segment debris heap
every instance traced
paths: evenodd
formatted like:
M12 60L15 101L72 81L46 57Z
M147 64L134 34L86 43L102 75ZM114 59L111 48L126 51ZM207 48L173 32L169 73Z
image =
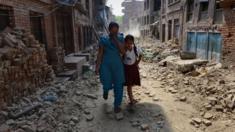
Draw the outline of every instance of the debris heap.
M22 29L5 29L0 35L0 92L0 109L3 104L10 103L19 97L30 93L36 89L36 88L41 86L48 82L52 81L54 77L54 73L51 66L47 64L47 57L45 49L42 44L37 41L31 33L27 32Z
M56 47L54 47L50 49L48 53L51 53L47 55L49 56L47 57L51 60L49 60L51 65L52 65L52 67L54 70L55 74L57 74L64 71L65 67L63 66L65 65L64 58L65 55L64 50L62 47L58 46Z

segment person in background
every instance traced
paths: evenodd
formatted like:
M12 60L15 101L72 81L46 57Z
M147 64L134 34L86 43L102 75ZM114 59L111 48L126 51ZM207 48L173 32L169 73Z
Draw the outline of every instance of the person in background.
M132 105L138 102L133 97L132 87L136 85L140 86L141 85L140 78L139 70L139 66L138 66L141 60L142 56L142 54L141 49L137 48L134 42L134 37L131 35L127 35L125 38L125 47L126 51L124 55L124 60L125 78L126 79L125 84L127 87L127 92L129 97L130 103L128 104Z
M109 32L110 32L108 36L103 36L100 38L98 56L97 55L96 73L100 75L100 79L103 86L103 97L106 101L108 98L109 90L114 89L114 109L115 113L120 113L121 111L121 105L123 97L123 90L125 79L124 70L124 66L122 60L122 56L125 52L124 43L124 37L123 35L119 33L119 26L116 22L111 22L109 25Z

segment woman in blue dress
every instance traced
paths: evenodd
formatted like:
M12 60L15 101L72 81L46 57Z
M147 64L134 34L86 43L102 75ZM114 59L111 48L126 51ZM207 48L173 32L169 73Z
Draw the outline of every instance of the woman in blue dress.
M124 37L123 35L119 33L119 26L117 23L111 22L109 25L109 30L110 34L108 36L104 36L100 38L98 56L97 55L96 73L100 75L100 79L103 86L103 98L107 101L108 97L109 90L114 89L114 109L115 113L117 113L121 112L121 106L123 95L123 89L125 81L124 68L122 60L122 56L125 52L124 45Z

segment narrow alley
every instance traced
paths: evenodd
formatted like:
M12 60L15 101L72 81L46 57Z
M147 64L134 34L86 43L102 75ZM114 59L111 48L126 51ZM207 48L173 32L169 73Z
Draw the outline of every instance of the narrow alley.
M0 0L0 132L235 132L235 38L235 0L229 0L106 0ZM98 68L100 51L104 50L101 62L108 50L114 50L120 60L121 65L125 64L125 54L120 58L122 40L120 36L126 39L122 42L127 45L126 35L133 35L136 49L132 48L133 54L137 54L134 62L140 74L141 86L133 86L133 95L137 102L136 104L130 104L129 94L126 85L123 91L123 99L120 107L122 112L116 112L116 107L114 102L116 98L114 78L107 100L104 99L105 91L102 80L101 70ZM113 39L112 29L109 24L114 22L118 25L117 39ZM137 49L141 51L141 62L137 64L139 54L135 53ZM109 47L102 39L107 39L115 48ZM126 66L124 70L126 75Z

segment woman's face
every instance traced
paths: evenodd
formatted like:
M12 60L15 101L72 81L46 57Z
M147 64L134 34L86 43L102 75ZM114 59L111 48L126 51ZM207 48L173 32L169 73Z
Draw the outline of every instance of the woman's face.
M125 45L128 50L131 50L133 46L133 41L131 40L127 40L126 42L125 40Z
M119 28L114 26L114 28L113 26L110 30L110 33L113 35L117 35L119 31Z

